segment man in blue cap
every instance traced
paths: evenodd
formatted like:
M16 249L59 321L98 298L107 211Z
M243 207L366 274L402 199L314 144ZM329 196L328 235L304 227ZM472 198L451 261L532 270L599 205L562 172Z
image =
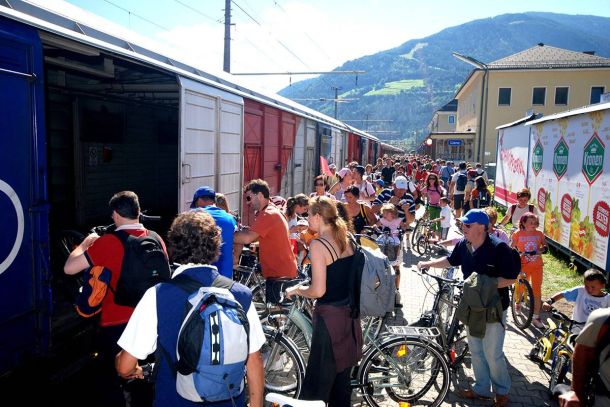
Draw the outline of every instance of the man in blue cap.
M213 265L217 267L220 274L228 278L233 279L233 237L237 227L234 217L215 205L215 199L216 193L210 186L204 186L197 189L194 194L190 208L195 209L203 210L211 215L217 225L221 230L221 250L219 259Z
M507 309L510 303L509 294L509 288L515 281L519 273L519 268L514 265L511 249L506 243L488 233L489 217L483 209L472 209L459 219L464 237L457 245L449 257L418 263L419 268L461 266L465 280L474 272L497 279L497 287L503 310L501 321L486 324L483 338L472 336L468 330L468 342L471 353L472 364L475 377L475 382L472 389L465 389L458 392L461 397L469 399L485 399L490 400L495 392L494 406L502 407L508 404L508 394L511 385L511 381L503 350Z

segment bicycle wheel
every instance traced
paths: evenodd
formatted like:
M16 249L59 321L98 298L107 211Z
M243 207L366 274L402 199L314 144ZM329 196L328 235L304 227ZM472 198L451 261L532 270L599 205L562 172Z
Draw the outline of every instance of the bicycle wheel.
M544 360L545 348L542 342L542 339L538 339L530 351L528 355L529 359L535 362L542 364L544 363Z
M261 355L263 359L265 378L265 392L272 392L284 394L297 399L300 393L305 373L305 363L296 346L293 341L286 337L282 332L263 325L266 341L261 348Z
M361 317L361 326L363 335L364 345L368 344L378 337L384 325L384 317Z
M312 332L312 323L299 311L300 316L295 314L291 317L288 310L281 308L271 310L267 318L271 326L282 331L285 335L292 340L297 347L306 364L311 348Z
M548 390L552 395L554 389L557 384L561 384L566 383L566 379L567 373L570 368L570 357L567 353L562 353L556 358L554 365L551 370Z
M428 249L428 243L425 236L420 236L417 241L416 248L417 252L421 255L427 254L426 253Z
M532 321L534 310L534 297L532 288L529 282L524 279L519 279L511 289L511 311L515 325L522 330L528 328Z
M440 318L439 325L441 328L443 335L448 335L449 330L452 320L454 310L455 310L453 302L453 295L452 290L449 286L445 286L439 295L438 310L437 310L439 318Z
M404 402L413 402L417 401L418 405L440 406L447 393L450 385L450 372L447 364L441 353L432 342L418 338L400 337L393 337L380 344L379 348L374 348L365 356L358 373L359 380L364 389L363 395L368 405L376 407L389 403Z
M447 335L448 351L448 355L450 367L454 370L458 367L468 353L469 349L466 330L464 325L460 322L458 318L454 315L449 328Z
M415 225L411 233L411 240L410 242L412 247L416 245L417 239L420 237L422 228L423 228L423 223L422 219L418 219L420 220L417 220Z

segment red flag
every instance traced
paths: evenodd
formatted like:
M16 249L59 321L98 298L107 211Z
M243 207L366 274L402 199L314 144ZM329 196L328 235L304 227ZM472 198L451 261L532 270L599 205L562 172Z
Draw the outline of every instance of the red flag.
M327 160L322 156L320 156L320 160L321 172L329 177L333 175L329 167Z

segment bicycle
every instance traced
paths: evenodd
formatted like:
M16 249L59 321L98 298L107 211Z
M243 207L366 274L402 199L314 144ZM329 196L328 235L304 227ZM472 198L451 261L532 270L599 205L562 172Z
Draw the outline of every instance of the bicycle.
M514 285L510 287L511 307L511 312L514 323L519 328L523 330L527 329L530 325L532 321L534 312L534 297L533 290L524 272L521 272L518 277Z
M439 406L445 398L450 386L450 372L449 367L438 346L432 339L440 334L437 328L433 328L406 326L387 326L388 335L376 338L368 347L359 366L354 367L355 377L352 381L352 388L359 389L368 405L373 407L377 407L388 402L387 397L394 402L425 403L431 406ZM436 397L427 393L433 387L438 390Z
M411 233L410 240L411 246L415 248L417 241L421 235L424 223L428 221L429 221L429 212L426 210L422 216L416 220L416 223Z
M439 346L443 349L446 360L452 370L456 370L468 353L468 347L466 331L464 325L460 322L455 313L458 304L462 293L463 281L453 278L454 271L452 267L443 271L444 276L440 276L430 273L427 268L420 271L421 276L427 276L433 279L437 284L438 288L436 291L432 308L422 314L419 320L411 326L437 327L441 333L437 338Z
M427 220L423 225L422 233L418 238L415 247L416 251L421 255L430 254L435 253L444 255L447 254L447 250L442 246L438 243L438 239L431 227L433 223Z
M565 382L567 374L570 369L571 360L576 336L572 331L576 326L583 325L574 321L564 314L554 308L551 312L553 316L547 320L548 327L535 343L528 356L532 360L539 363L542 367L551 359L551 372L549 384L549 391L552 393L555 386ZM554 323L556 319L559 323Z
M265 376L265 391L279 393L297 398L299 396L305 374L305 362L299 351L296 344L279 329L275 329L269 326L263 325L263 329L266 340L260 350L263 361Z
M313 328L312 319L313 304L311 300L299 297L288 302L284 301L283 293L287 287L296 283L306 281L305 279L290 280L290 279L276 281L279 298L277 303L270 303L266 297L266 280L262 275L258 258L251 250L244 250L240 258L240 264L235 270L234 279L251 289L255 306L262 323L280 331L294 342L304 360L307 361L311 345Z

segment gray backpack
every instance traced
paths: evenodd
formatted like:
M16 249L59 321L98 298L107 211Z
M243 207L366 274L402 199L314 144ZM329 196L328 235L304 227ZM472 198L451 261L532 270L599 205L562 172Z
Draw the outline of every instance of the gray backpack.
M358 303L360 317L374 316L375 317L383 317L389 312L393 311L395 306L396 284L394 271L387 257L381 251L362 246L353 241L355 246L354 251L354 291L359 292L359 296L350 297L352 308Z

